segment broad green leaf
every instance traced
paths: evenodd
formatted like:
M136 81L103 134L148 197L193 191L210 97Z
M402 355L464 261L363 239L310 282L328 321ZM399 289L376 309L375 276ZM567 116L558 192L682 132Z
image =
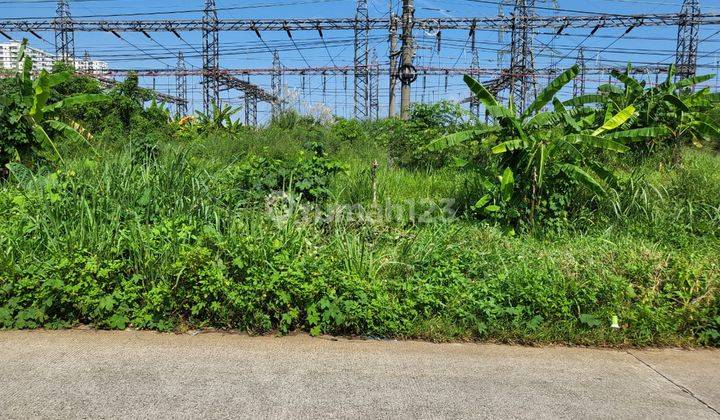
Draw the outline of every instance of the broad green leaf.
M571 143L578 144L583 144L602 149L615 151L618 152L623 153L629 150L627 146L605 137L601 137L584 134L571 134L564 137Z
M681 111L686 112L690 111L690 110L686 104L678 97L674 95L670 94L667 94L663 96L663 100L670 103L680 110Z
M582 95L563 102L564 106L572 106L576 107L588 104L599 103L603 103L608 100L607 95L591 94Z
M475 80L475 79L468 75L464 75L464 80L477 99L481 101L486 108L493 106L497 106L498 103L494 96L480 83Z
M438 151L453 147L473 137L480 137L489 133L500 131L500 127L493 126L482 129L464 131L451 134L442 137L433 141L426 146L427 149L431 151Z
M617 86L610 84L603 84L598 87L598 91L604 93L621 95L625 94L623 90Z
M486 194L477 201L473 207L474 209L479 210L483 208L489 203L491 199L491 195Z
M623 141L624 142L632 142L650 138L663 138L671 134L670 130L664 126L657 126L653 127L648 127L614 132L606 134L603 137L607 139Z
M520 139L515 139L513 140L505 141L495 146L491 149L493 154L501 154L506 152L515 150L523 148L525 143Z
M635 114L635 108L631 105L630 105L609 119L607 119L603 125L592 133L593 136L596 136L605 132L610 131L619 127L623 124Z
M513 171L509 167L505 169L501 178L501 194L503 201L507 202L511 199L514 188L515 183Z
M578 166L570 164L561 164L560 167L566 174L584 185L592 190L599 195L605 195L606 193L605 189L589 174Z
M545 144L541 143L539 148L538 159L538 188L542 188L545 170L545 166L547 157L547 152Z
M675 84L676 88L680 89L693 86L704 82L712 79L716 76L713 74L707 74L709 75L695 76L686 78L679 81Z
M709 140L720 140L720 128L703 121L697 121L695 126L692 128L699 133L705 138Z
M523 120L534 113L540 110L552 100L559 91L579 74L580 70L579 65L575 65L565 71L552 81L548 85L537 97L529 107L525 111L520 118Z
M611 75L615 78L624 83L627 88L632 91L640 91L644 90L643 86L635 79L628 75L623 73L621 73L616 70L612 70Z
M82 134L72 127L63 122L56 120L48 120L46 123L52 128L57 131L61 132L65 137L73 141L79 142L83 142L91 146L87 137Z
M507 118L514 119L515 117L514 113L509 109L501 105L495 105L493 106L487 106L487 110L490 115L496 118Z
M567 111L562 104L559 99L553 97L553 104L556 111L561 114L566 125L571 128L576 132L580 132L581 128L577 122Z
M61 163L65 163L55 144L51 139L43 128L43 127L33 121L33 125L32 127L34 136L38 141L44 148L49 148L53 150L59 159Z
M50 112L54 111L68 107L86 104L89 103L94 103L107 101L111 99L109 96L102 94L80 94L67 97L62 100L55 103L47 106L45 109L46 112Z
M53 87L63 83L71 78L71 73L67 71L64 72L52 73L47 76L47 81L48 87Z

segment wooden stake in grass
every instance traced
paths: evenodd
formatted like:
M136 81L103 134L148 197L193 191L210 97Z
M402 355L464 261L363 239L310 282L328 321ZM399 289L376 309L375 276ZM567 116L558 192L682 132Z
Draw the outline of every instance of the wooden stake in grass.
M379 165L377 160L374 160L372 164L371 171L372 194L372 202L373 206L377 206L377 173Z

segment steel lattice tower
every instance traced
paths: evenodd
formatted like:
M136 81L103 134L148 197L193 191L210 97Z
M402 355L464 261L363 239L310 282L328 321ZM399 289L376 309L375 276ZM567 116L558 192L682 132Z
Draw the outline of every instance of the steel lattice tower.
M573 95L577 97L585 94L585 80L586 66L584 56L584 51L581 46L578 51L576 62L580 69L580 73L577 77L573 79Z
M370 103L369 98L370 85L368 68L369 60L369 19L368 4L367 0L357 0L354 45L355 49L354 54L354 114L356 118L361 119L367 118L369 114Z
M471 40L471 70L473 77L476 77L477 71L479 68L479 60L476 43L476 33L475 29L472 29L470 34ZM475 95L471 95L470 106L470 112L477 117L479 117L480 111L480 103L478 99Z
M380 77L378 57L376 52L374 49L371 56L371 66L372 68L369 72L369 110L368 115L370 119L379 119L379 89Z
M202 25L203 45L202 57L203 61L203 109L206 114L210 114L212 108L211 103L220 106L220 84L218 79L220 50L218 24L218 20L215 0L205 0L205 7Z
M280 98L282 93L282 66L279 54L277 50L273 54L273 73L271 77L271 89L272 93L275 97ZM282 110L281 105L281 101L275 101L272 105L272 116L274 117L278 115Z
M186 65L183 53L179 51L178 55L176 79L176 96L182 101L176 104L176 112L178 117L188 115L188 98Z
M71 19L70 8L67 0L58 0L57 5L55 25L55 46L57 58L62 61L67 62L71 61L74 57L75 53L73 24Z
M533 30L528 21L533 11L535 0L516 0L512 20L511 62L510 71L510 94L517 110L521 112L525 110L531 100L532 93L536 87L536 81L534 69L534 61L532 49L533 37Z
M684 0L681 12L680 22L678 26L678 31L676 53L676 59L677 75L678 79L690 77L696 75L697 63L697 52L698 48L700 27L699 18L701 13L699 0Z

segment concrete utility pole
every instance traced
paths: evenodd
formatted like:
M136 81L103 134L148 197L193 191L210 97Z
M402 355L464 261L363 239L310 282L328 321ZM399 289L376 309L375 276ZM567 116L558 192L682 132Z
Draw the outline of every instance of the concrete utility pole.
M389 45L389 57L390 68L389 83L389 98L388 107L389 105L388 116L391 118L396 116L396 106L395 101L396 87L398 75L397 72L397 61L398 55L397 46L398 36L397 38L398 24L397 17L392 12L392 1L390 2L391 12Z
M56 55L58 59L65 62L69 62L73 59L75 54L74 35L69 5L68 1L64 0L58 0L56 12L55 31L55 41Z
M399 76L402 84L401 93L401 117L406 120L410 117L409 113L411 101L411 85L417 79L417 74L413 65L414 47L413 31L414 19L414 0L403 0L402 27L403 25L402 42L401 65Z

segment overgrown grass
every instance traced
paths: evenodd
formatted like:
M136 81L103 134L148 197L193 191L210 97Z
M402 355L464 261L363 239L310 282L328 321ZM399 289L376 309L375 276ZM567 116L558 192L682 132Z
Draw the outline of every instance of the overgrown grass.
M717 345L720 341L720 157L709 151L682 150L677 163L652 162L625 172L634 185L599 205L579 205L583 210L569 216L566 227L520 234L476 220L462 210L452 219L437 217L421 222L404 218L393 220L308 219L279 203L280 219L267 211L264 186L276 185L273 177L250 197L247 182L266 176L273 166L262 166L257 159L296 160L307 154L293 130L274 128L161 143L157 160L143 165L132 162L129 146L99 146L98 156L75 152L58 171L24 169L15 165L10 179L0 187L0 326L7 328L65 328L82 322L102 328L132 327L171 330L212 326L261 333L299 329L317 333L444 340L484 339L528 343L555 342L606 345ZM342 158L347 170L332 177L325 205L372 204L371 163L378 159L377 187L379 204L455 200L455 209L466 209L474 198L472 171L455 169L413 170L389 166L383 148L369 138L360 144L335 146L333 156ZM621 329L610 328L613 315L619 317Z

